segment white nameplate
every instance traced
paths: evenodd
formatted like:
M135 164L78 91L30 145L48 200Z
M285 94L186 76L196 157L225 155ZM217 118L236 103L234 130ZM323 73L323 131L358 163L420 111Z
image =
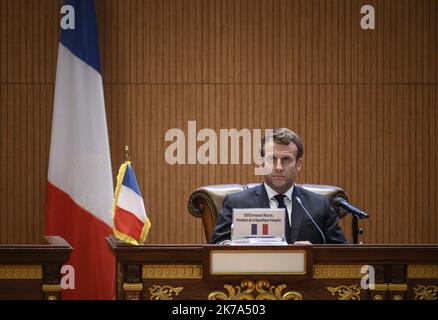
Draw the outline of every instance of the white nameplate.
M231 236L231 240L236 240L248 238L271 238L284 239L285 235L285 228L286 214L284 208L277 209L259 208L256 209L252 208L247 209L233 209L233 216Z
M222 274L306 274L306 254L304 250L291 251L273 250L272 251L264 250L257 251L251 250L211 250L211 268L210 273L219 275Z

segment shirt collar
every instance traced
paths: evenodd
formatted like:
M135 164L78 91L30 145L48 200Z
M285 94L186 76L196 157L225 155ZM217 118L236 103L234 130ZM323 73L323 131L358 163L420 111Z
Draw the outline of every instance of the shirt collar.
M264 182L264 185L268 195L268 199L270 200L271 199L276 195L279 194ZM294 185L292 185L292 187L283 194L290 200L292 200L292 196Z

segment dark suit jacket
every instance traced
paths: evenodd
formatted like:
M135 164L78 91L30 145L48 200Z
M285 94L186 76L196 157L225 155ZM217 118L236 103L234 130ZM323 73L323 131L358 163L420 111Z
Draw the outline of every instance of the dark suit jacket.
M232 213L233 208L270 208L268 196L264 184L260 185L225 197L222 209L213 235L209 243L218 243L231 238ZM292 199L298 195L304 206L323 232L326 239L326 243L347 243L344 235L338 223L339 219L336 213L330 206L328 200L325 196L308 191L295 185L293 190ZM323 239L320 233L297 201L292 200L292 212L291 235L288 242L291 243L308 240L313 244L323 243Z

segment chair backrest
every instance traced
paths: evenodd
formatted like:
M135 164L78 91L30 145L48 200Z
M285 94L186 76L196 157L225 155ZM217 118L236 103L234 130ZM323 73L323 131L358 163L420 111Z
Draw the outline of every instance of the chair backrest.
M251 188L260 184L260 183L245 184L247 185L235 184L212 185L200 187L192 192L188 201L188 211L194 216L202 219L206 240L209 241L214 231L216 222L218 221L218 216L222 207L225 196ZM310 191L327 196L331 204L334 196L340 196L348 200L347 195L341 187L327 185L305 184L298 185L299 186ZM332 205L332 206L341 219L345 216L345 213L338 209Z

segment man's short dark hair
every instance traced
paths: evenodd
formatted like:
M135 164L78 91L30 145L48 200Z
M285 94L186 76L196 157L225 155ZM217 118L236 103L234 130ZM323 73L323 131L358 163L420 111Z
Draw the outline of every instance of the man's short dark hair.
M268 142L272 140L276 143L284 145L289 145L291 142L295 144L297 148L296 160L300 159L303 155L304 149L302 142L299 136L294 132L286 128L279 128L273 130L272 136L266 136L262 139L260 152L262 157L264 157L265 153L264 147L266 142Z

